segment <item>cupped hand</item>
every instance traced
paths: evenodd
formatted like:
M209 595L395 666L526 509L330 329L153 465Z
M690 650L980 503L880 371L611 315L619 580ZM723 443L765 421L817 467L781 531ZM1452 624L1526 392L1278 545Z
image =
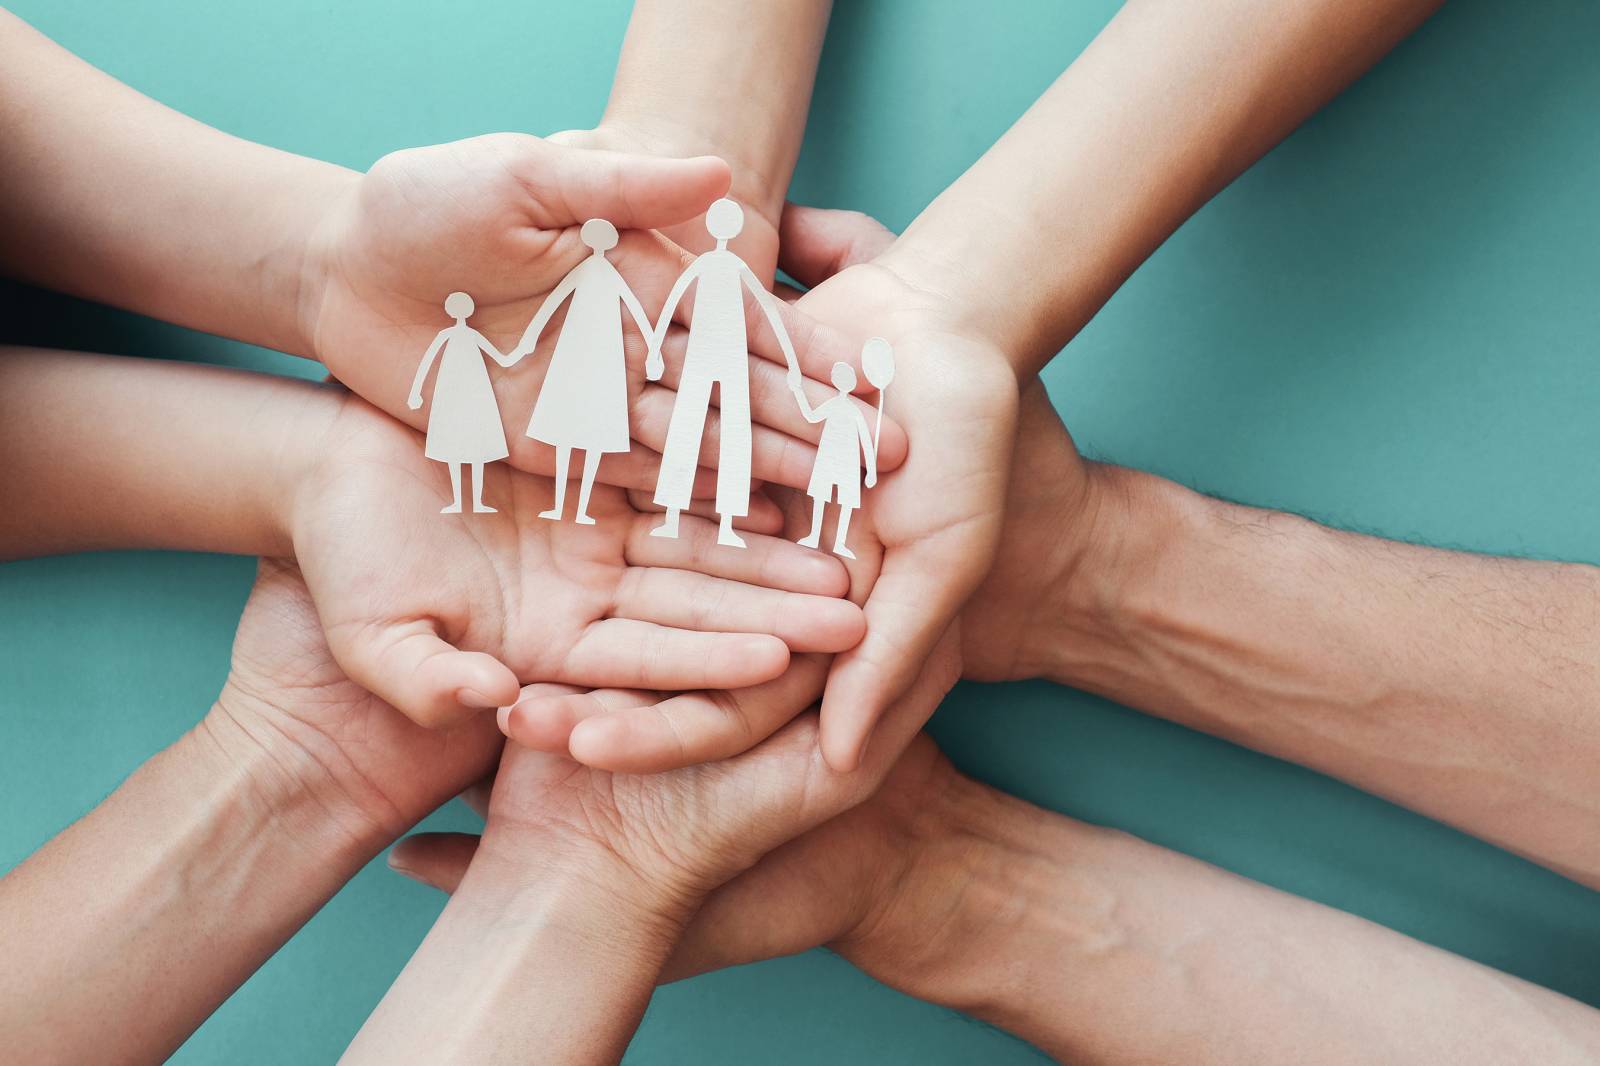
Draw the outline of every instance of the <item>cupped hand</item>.
M448 732L420 727L347 676L335 661L303 577L294 563L264 559L235 636L231 668L225 687L200 728L241 765L273 767L275 778L257 783L270 795L283 795L285 810L295 806L287 801L308 791L319 799L317 810L345 825L352 839L385 844L454 795L492 771L504 739L485 716ZM249 758L241 745L263 749L270 758Z
M847 580L838 563L759 531L775 529L780 517L770 508L752 510L747 551L718 550L715 523L686 514L680 540L649 537L656 516L633 510L623 490L597 485L590 502L595 526L541 519L555 493L551 481L501 466L488 470L486 498L498 514L440 515L438 503L449 496L444 467L424 458L421 437L350 394L331 389L339 398L312 452L320 458L296 490L289 527L295 555L312 593L335 657L346 673L418 722L438 726L515 700L520 684L543 681L669 689L749 685L782 674L793 651L837 651L859 641L863 624L859 609L838 597Z
M914 442L901 469L884 472L851 525L851 596L864 603L868 626L862 644L831 662L811 655L797 660L781 678L750 689L677 695L640 707L601 695L537 697L519 703L505 720L509 736L521 743L564 752L594 766L639 772L727 756L757 743L823 695L821 744L831 766L844 771L857 765L877 717L911 681L994 560L1007 485L1017 406L1017 380L1000 353L951 326L941 305L872 261L894 237L861 214L794 208L785 213L781 259L787 274L816 286L797 301L814 319L855 338L885 336L894 347L897 373L885 399ZM810 499L789 497L787 534L795 537L809 529Z
M585 134L576 133L545 140L525 135L499 134L393 153L379 161L332 206L308 250L300 316L309 347L339 380L380 408L418 428L426 426L426 411L412 407L407 389L424 352L449 319L441 307L448 292L467 291L477 304L471 324L505 351L514 347L550 292L588 253L578 229L589 217L606 217L621 229L621 240L608 256L653 316L690 257L651 227L704 227L699 216L729 185L728 168L717 158L670 159L584 147ZM818 431L801 420L783 383L781 347L752 304L749 309L752 362L753 477L781 484L805 485ZM660 385L646 385L645 340L630 328L626 340L632 429L640 448L605 456L598 475L606 483L653 490L687 337L677 325L665 337L666 372ZM538 350L513 369L494 373L513 466L542 475L555 471L554 449L523 434L539 390L562 319L546 328ZM801 313L784 312L808 374L823 381L835 358L851 358L846 337L811 325ZM899 426L885 426L884 463L891 468L905 453ZM701 455L714 461L719 435L713 418Z
M876 944L879 922L910 878L904 839L931 800L949 787L954 772L926 739L900 755L953 682L958 661L952 636L938 644L919 679L883 720L886 742L869 754L859 773L839 776L826 766L817 749L818 716L804 714L759 745L732 759L657 774L627 775L595 770L558 756L507 745L488 803L483 848L514 869L602 854L604 864L584 863L584 869L611 868L648 886L663 909L688 912L700 906L703 915L671 970L674 976L859 937L864 945ZM478 842L452 834L419 838L399 849L392 863L425 880L453 888ZM648 700L649 694L615 695L616 699ZM838 817L876 794L866 808Z

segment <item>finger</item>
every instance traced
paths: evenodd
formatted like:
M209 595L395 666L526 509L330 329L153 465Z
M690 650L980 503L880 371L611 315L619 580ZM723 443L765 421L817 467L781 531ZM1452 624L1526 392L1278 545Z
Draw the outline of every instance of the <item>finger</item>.
M913 681L971 590L969 581L950 581L950 575L961 573L969 546L958 529L949 529L915 546L885 552L881 571L864 606L868 630L860 645L834 660L823 698L820 746L827 761L837 772L848 773L858 767L867 739L878 719Z
M780 537L755 535L746 538L747 547L742 550L716 550L717 526L710 521L683 521L677 538L653 538L648 532L658 523L648 515L641 515L633 524L624 547L624 558L630 565L690 569L717 577L775 589L826 596L843 596L849 589L849 573L838 558L807 548Z
M805 287L814 287L847 267L870 261L882 254L896 239L896 235L872 217L860 212L817 208L787 202L780 218L779 235L779 267Z
M573 759L599 769L628 773L651 773L729 757L749 749L814 704L821 691L829 660L826 656L796 655L788 671L774 680L748 688L721 692L688 692L646 705L636 705L601 714L590 714L573 724L567 750Z
M620 228L653 229L682 222L705 212L729 187L732 173L726 162L712 155L681 159L577 147L529 137L522 140L508 163L531 195L530 211L534 225L548 230L579 224L591 218L604 218Z
M515 699L520 687L514 672L489 654L459 650L441 638L430 620L397 625L378 623L333 628L328 634L331 651L350 678L419 724L431 728L446 728L484 710L496 708Z
M617 616L675 628L705 632L754 633L775 635L794 652L842 652L858 644L864 632L865 620L861 609L849 600L769 589L681 569L629 566L618 585L613 611Z
M570 687L565 693L550 692L526 696L515 705L501 712L500 729L512 741L522 746L554 754L568 755L571 732L579 722L592 717L639 706L648 706L660 701L661 694L644 690L608 689L584 690Z
M481 818L486 818L487 814L489 799L492 792L494 777L490 776L471 785L460 794L460 799Z
M739 688L764 682L782 674L789 662L788 648L775 636L747 633L710 633L676 629L624 618L610 618L589 625L573 646L566 661L564 680L582 679L584 683L604 687L670 689Z
M397 873L448 893L453 893L459 885L478 847L480 839L476 834L448 833L419 833L402 839L390 851L387 864Z

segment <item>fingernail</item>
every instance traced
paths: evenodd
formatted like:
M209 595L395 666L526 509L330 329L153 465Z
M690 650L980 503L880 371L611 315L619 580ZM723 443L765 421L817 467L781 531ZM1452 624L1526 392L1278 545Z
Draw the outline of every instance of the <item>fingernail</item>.
M457 691L457 700L464 706L476 709L489 709L497 706L497 701L489 698L472 688L464 687Z
M497 721L498 727L503 734L509 735L508 727L509 717L515 705L509 705L498 708L497 713Z
M403 864L396 852L391 851L387 859L387 864L392 871L403 876L413 879L417 879L416 873L409 867Z

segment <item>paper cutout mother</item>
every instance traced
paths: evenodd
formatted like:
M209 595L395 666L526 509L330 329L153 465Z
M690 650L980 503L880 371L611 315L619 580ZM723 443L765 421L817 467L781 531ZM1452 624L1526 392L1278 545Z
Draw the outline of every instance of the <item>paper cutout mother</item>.
M679 513L689 506L713 386L717 386L720 411L720 441L715 508L720 518L718 544L744 548L745 542L733 529L733 519L748 514L751 476L751 433L748 353L743 288L754 295L775 332L792 372L798 373L797 359L781 320L778 303L739 256L727 249L728 241L740 234L744 220L741 207L726 197L712 204L705 219L708 230L717 243L715 249L696 258L674 284L652 337L645 370L650 381L659 380L665 368L660 349L675 310L691 285L698 281L683 368L669 425L654 502L667 509L665 520L650 535L677 538Z
M605 219L589 219L579 233L591 253L551 291L509 357L514 363L533 351L547 322L568 296L573 297L525 435L556 447L555 495L553 506L539 517L555 520L562 518L571 452L576 448L586 453L575 522L594 525L587 508L601 456L608 452L627 452L631 446L625 356L619 301L634 320L643 336L650 339L654 331L637 297L604 254L618 243L618 230Z
M476 311L472 298L462 291L449 294L443 308L456 322L439 333L424 354L407 400L412 411L423 406L422 387L435 360L439 358L439 371L434 385L432 409L428 421L425 456L448 465L454 500L440 512L455 515L462 512L462 466L471 464L475 513L497 513L482 501L484 465L509 456L496 397L482 356L488 355L503 367L513 362L465 321Z

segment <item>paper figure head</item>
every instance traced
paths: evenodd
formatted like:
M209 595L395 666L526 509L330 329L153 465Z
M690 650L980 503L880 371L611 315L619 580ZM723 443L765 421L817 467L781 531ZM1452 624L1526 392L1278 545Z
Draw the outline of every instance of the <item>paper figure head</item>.
M444 306L446 311L451 317L463 320L471 316L475 310L475 305L470 295L463 292L453 292L447 298Z
M843 392L849 393L853 391L857 383L857 379L853 368L845 362L836 362L832 368L831 377L832 383Z
M721 198L714 202L708 210L706 218L707 229L712 237L718 240L730 240L738 236L744 224L744 217L742 209L733 199Z
M591 249L598 252L603 252L615 247L618 242L618 233L614 225L605 219L595 218L585 222L580 231L582 242Z
M888 341L881 337L872 337L865 342L861 355L862 368L868 381L876 388L881 390L889 384L894 375L894 363L892 349Z

